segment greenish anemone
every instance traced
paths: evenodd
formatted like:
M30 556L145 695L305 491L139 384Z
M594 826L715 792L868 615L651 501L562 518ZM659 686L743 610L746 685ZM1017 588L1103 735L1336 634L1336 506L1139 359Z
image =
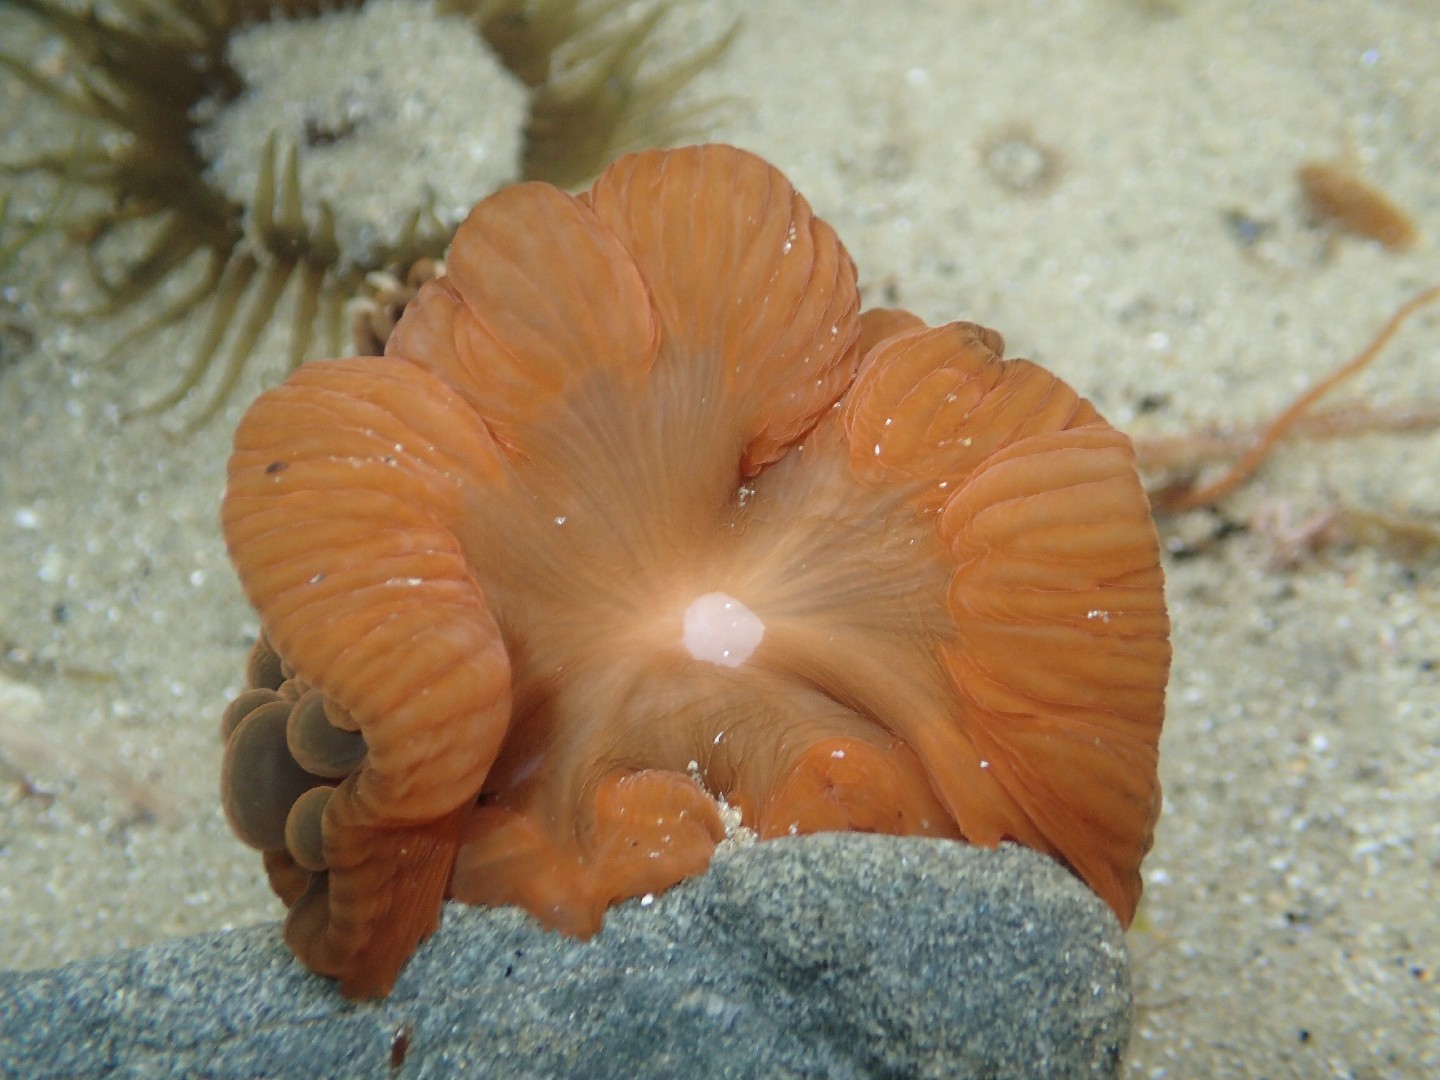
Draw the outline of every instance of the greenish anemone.
M0 165L0 173L49 175L63 191L91 194L45 222L83 246L100 298L82 316L111 316L164 288L164 301L118 341L111 355L124 355L139 339L203 313L185 368L172 387L138 411L157 412L198 397L189 426L200 426L227 402L267 326L288 296L289 348L282 375L314 355L347 352L344 307L376 272L403 277L412 263L441 256L452 231L471 204L501 185L525 177L575 187L621 152L676 140L702 123L709 106L676 107L675 94L728 45L730 33L666 63L652 56L663 8L658 2L637 12L621 0L119 0L78 8L57 0L9 0L63 44L63 63L0 54L0 69L55 104L73 121L65 141ZM434 61L415 71L389 61L388 43L398 36Z

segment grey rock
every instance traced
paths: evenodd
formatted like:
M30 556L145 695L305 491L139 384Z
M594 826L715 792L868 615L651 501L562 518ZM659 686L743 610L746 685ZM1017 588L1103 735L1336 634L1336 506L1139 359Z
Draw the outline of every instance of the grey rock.
M604 930L588 944L543 931L518 911L450 907L442 928L411 960L388 1000L356 1006L294 962L272 925L169 942L45 972L0 973L0 1076L409 1077L1085 1077L1118 1075L1129 1034L1131 1004L1125 943L1116 919L1087 889L1051 860L1016 847L984 852L951 842L848 834L772 841L716 858L709 873L647 903L634 901L610 913Z

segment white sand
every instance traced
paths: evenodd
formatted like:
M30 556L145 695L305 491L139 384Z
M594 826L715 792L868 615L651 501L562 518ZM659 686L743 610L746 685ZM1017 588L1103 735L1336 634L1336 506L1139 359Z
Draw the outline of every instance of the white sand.
M732 100L715 135L759 151L782 167L852 248L871 302L900 302L930 319L969 316L1004 331L1012 351L1052 365L1122 426L1149 434L1266 415L1365 341L1393 306L1440 275L1440 25L1428 0L1329 3L938 0L888 5L848 0L718 0L677 4L665 39L694 43L741 16L742 36L695 90ZM1168 795L1133 944L1141 1010L1130 1061L1133 1076L1440 1076L1440 635L1435 564L1404 563L1381 550L1330 551L1287 572L1272 567L1272 540L1244 534L1169 568L1176 652L1162 767ZM184 933L275 917L256 858L229 837L216 800L218 712L236 688L254 620L233 583L215 522L229 434L242 403L182 443L148 418L120 423L117 406L169 384L184 357L182 337L168 334L117 373L97 364L115 326L38 318L30 307L74 292L83 267L56 245L37 245L12 272L0 319L31 327L37 348L0 375L0 689L0 964L31 968ZM1440 516L1440 436L1376 436L1285 451L1225 512L1239 522L1265 507L1300 519L1341 506ZM1299 162L1350 155L1418 220L1428 242L1398 256L1360 240L1330 244L1306 223L1292 177ZM1440 398L1440 313L1418 318L1375 368L1341 394L1383 404ZM1061 152L1063 171L1047 192L1013 194L982 168L984 141L1019 126ZM13 155L44 115L0 97L0 117L24 122L0 146ZM1268 225L1261 243L1245 249L1225 219L1232 210ZM33 41L7 17L0 42ZM35 205L34 185L20 184L16 206ZM1193 536L1205 519L1165 523ZM1142 397L1164 403L1141 416Z

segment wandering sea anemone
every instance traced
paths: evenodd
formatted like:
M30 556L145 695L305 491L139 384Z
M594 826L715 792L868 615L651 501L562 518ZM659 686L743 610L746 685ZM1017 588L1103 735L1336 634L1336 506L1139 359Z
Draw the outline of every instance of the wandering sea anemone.
M513 186L480 202L457 231L445 277L422 286L380 356L311 362L255 402L238 428L221 519L233 561L263 626L244 692L227 711L223 795L231 825L264 854L272 885L290 907L285 937L302 960L356 998L386 993L410 952L437 925L443 899L522 906L545 925L580 936L596 931L607 907L703 871L721 834L720 798L761 838L839 829L1021 843L1061 859L1129 924L1159 807L1157 751L1170 653L1158 545L1129 442L1068 386L1027 360L1003 360L1000 334L966 322L930 328L902 311L859 312L854 266L834 233L770 164L725 145L625 156L577 198L541 182Z
M375 271L402 277L414 261L439 256L454 228L475 199L521 177L568 185L583 182L620 151L672 141L705 107L675 108L672 95L728 44L728 34L666 64L649 57L661 6L625 11L613 0L123 0L80 10L56 0L12 0L65 46L60 58L0 55L0 67L60 108L66 136L27 159L0 163L0 173L46 175L63 187L90 196L54 225L86 247L101 300L87 315L111 315L169 284L184 285L117 346L117 353L192 314L208 314L184 372L146 411L168 409L209 383L192 423L199 425L223 405L287 293L291 298L286 372L312 354L332 354L343 346L343 307ZM433 58L423 66L389 62L385 45L398 39ZM407 162L409 183L397 191L397 170L374 169L377 155Z

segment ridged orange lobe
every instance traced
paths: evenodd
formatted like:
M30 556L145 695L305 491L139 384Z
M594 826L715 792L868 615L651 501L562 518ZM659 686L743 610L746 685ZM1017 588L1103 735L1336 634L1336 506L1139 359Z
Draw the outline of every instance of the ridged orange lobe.
M961 322L895 334L880 341L867 356L845 403L841 418L850 444L852 470L872 483L915 483L921 508L937 510L964 477L998 448L1032 433L1085 423L1097 418L1093 407L1050 373L1024 360L1002 361L996 350L1004 345L998 334L976 324Z
M724 832L715 803L688 775L658 769L614 772L600 780L575 842L556 840L556 836L575 836L571 829L545 829L534 807L479 806L467 821L451 884L451 896L464 902L494 905L519 904L548 928L585 938L599 930L606 908L620 901L666 890L685 878L703 872Z
M475 808L466 819L449 888L449 897L463 903L521 907L545 926L577 937L589 937L599 928L601 918L573 847L561 847L533 816L505 807L483 804Z
M871 308L860 313L860 330L856 345L857 353L862 362L876 345L894 335L911 331L925 329L926 325L919 317L908 311L896 308Z
M271 642L300 675L357 718L370 750L357 795L385 822L421 821L447 812L477 792L508 725L508 662L500 634L453 533L468 489L500 477L500 453L478 418L454 392L419 368L396 359L369 358L309 364L250 407L236 433L221 521L244 591L260 613Z
M838 737L819 740L806 749L777 787L758 816L755 827L760 838L828 831L855 831L899 835L960 837L948 810L935 798L921 762L905 744L897 740L884 749L856 739Z
M313 876L305 893L293 904L285 925L285 939L295 953L311 970L338 979L343 995L361 1001L388 994L401 968L420 942L438 929L443 901L467 807L460 807L432 821L383 829L372 828L370 811L360 806L356 796L356 777L341 785L330 799L324 814L324 849L331 870Z
M690 777L673 771L655 769L612 773L601 781L595 793L593 827L585 842L586 854L601 910L623 900L659 892L706 869L716 844L725 836L716 803Z
M661 325L663 363L682 366L689 395L733 417L740 444L742 476L753 476L795 442L835 400L854 375L858 298L854 266L829 225L815 218L809 206L778 171L758 157L732 147L713 145L668 152L646 152L621 158L598 179L587 196L591 207L633 256L652 297Z
M1140 893L1138 866L1150 843L1160 804L1156 765L1170 653L1157 539L1127 438L1098 421L1070 429L1031 434L991 454L953 495L940 514L939 529L955 563L948 600L957 633L943 651L967 734L1005 790L1022 808L1044 838L1129 924ZM928 761L932 748L920 743L916 750Z
M640 377L648 371L655 357L658 331L645 287L632 258L583 201L543 183L524 183L502 190L479 203L457 230L446 258L446 276L423 287L401 318L387 344L387 354L413 358L452 385L509 444L522 438L512 430L563 404L577 385L601 372Z
M316 874L287 919L286 941L313 970L340 977L343 992L355 998L384 994L415 945L436 927L463 815L478 792L509 723L509 665L499 631L453 533L468 490L501 480L502 458L488 431L458 395L421 369L396 358L311 363L251 405L237 431L221 518L231 558L276 650L358 724L368 745L367 763L332 796L322 819L328 872ZM270 876L282 893L293 892L294 869L277 865Z
M951 722L902 722L899 730L915 750L962 833L976 844L1010 838L1062 857L1129 923L1139 897L1139 862L1149 847L1160 803L1156 763L1170 653L1158 543L1129 442L1062 381L1025 360L1002 361L1000 335L969 323L919 329L901 313L883 313L861 333L872 343L840 414L853 476L876 488L905 490L919 513L939 512L937 528L954 564L947 601L955 633L938 647L957 697Z

